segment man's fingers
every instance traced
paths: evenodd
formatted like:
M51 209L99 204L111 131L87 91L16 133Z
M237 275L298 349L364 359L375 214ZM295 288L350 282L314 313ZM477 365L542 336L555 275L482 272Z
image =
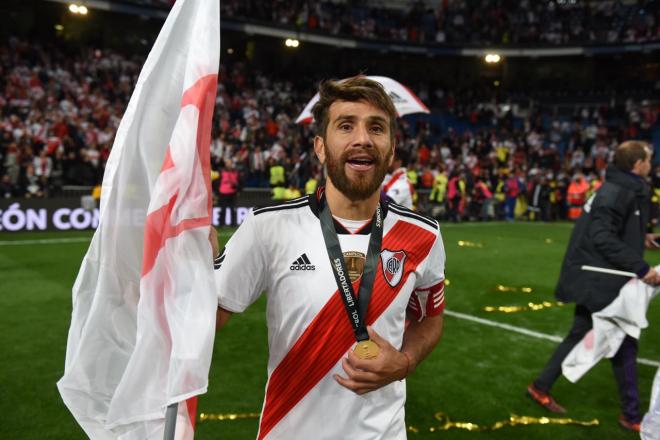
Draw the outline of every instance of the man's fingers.
M355 381L360 382L366 382L370 383L375 382L378 378L375 374L370 372L357 369L350 365L349 361L345 357L342 361L342 366L349 378Z
M366 384L355 381L351 379L345 378L339 375L335 374L333 377L340 385L360 395L364 394L375 389L375 386L370 386Z

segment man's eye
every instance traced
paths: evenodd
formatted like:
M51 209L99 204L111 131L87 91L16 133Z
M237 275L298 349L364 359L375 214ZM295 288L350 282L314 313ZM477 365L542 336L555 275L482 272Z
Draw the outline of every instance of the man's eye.
M384 129L383 127L379 125L376 125L371 127L371 130L376 133L381 133L385 130Z
M341 124L339 127L340 130L349 130L351 129L351 125L347 123L343 123L345 124Z

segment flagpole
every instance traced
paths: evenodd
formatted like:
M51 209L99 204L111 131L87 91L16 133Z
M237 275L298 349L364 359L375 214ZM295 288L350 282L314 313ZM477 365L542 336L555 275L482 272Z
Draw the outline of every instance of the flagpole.
M175 402L167 407L166 414L164 432L164 440L174 440L174 438L176 427L176 421L178 409L178 402Z
M582 265L581 269L586 271L590 271L603 273L628 277L637 278L636 274L632 272L623 271L612 269L592 266L586 265Z

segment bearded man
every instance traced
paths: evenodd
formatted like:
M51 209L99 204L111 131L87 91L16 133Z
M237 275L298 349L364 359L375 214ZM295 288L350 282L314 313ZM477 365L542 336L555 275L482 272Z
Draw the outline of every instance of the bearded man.
M381 85L362 76L342 81L326 81L320 85L320 99L313 110L318 131L314 141L315 152L327 170L327 183L313 194L278 205L253 210L216 258L218 294L218 322L221 327L232 313L241 313L266 291L269 341L268 381L257 439L305 439L322 437L332 439L406 439L406 427L404 419L405 379L438 343L443 326L445 254L438 222L381 199L381 185L395 151L396 109Z

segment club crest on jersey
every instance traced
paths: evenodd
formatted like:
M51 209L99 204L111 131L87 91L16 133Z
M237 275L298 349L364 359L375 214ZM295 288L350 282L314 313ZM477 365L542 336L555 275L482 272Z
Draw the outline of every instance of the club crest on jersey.
M403 250L397 251L392 251L384 249L380 254L381 258L383 274L386 280L390 286L395 287L400 282L404 272L404 265L407 255Z

